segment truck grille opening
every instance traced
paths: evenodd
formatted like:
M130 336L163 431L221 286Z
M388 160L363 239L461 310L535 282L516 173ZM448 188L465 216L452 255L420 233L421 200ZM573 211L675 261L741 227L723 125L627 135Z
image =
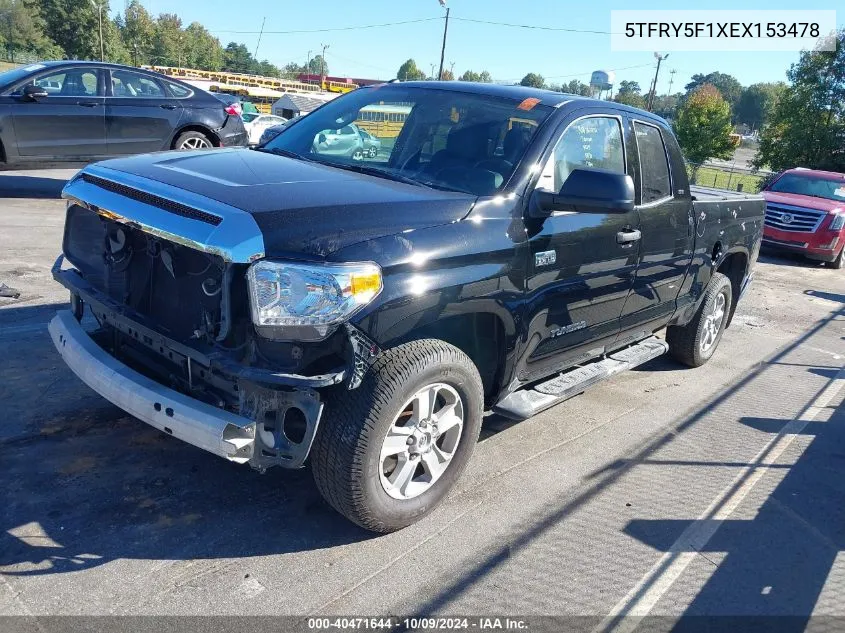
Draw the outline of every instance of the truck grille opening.
M785 231L811 233L815 232L820 225L826 214L824 212L811 209L803 209L795 207L789 207L770 203L766 205L765 218L765 225L780 230Z
M136 228L113 221L79 205L69 205L67 213L63 250L68 259L94 287L149 319L164 335L180 341L216 335L220 326L225 264L222 258L148 234Z

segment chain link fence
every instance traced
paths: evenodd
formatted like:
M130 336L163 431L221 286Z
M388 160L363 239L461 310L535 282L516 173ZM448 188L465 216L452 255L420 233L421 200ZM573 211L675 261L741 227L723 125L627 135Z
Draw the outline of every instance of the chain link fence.
M691 184L735 191L754 193L758 192L771 177L772 172L764 170L756 170L729 165L713 163L694 164L688 162L687 169Z

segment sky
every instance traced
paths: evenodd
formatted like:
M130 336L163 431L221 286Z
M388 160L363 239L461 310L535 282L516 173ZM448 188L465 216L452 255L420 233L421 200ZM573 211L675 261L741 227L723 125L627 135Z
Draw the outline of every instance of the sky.
M234 2L230 0L140 0L150 13L177 12L185 25L198 20L226 45L230 41L242 42L260 58L281 66L292 60L304 64L309 56L319 53L323 44L330 45L325 54L331 75L387 79L395 77L399 64L412 57L427 74L439 64L444 10L437 0L308 0L297 2ZM456 77L468 69L489 71L495 80L516 82L529 72L539 73L550 83L564 83L575 78L587 83L593 70L615 70L617 83L622 80L637 81L646 93L654 75L655 63L653 52L611 52L609 34L568 33L473 23L458 18L528 25L602 31L609 31L611 9L679 9L685 6L676 0L633 3L622 0L448 0L451 13L444 67L453 65ZM796 52L671 52L661 66L658 93L677 92L696 74L718 71L735 76L742 84L786 80L786 70L800 55ZM783 0L708 1L707 9L800 9L802 4ZM280 31L328 29L431 19L427 21L377 28L311 33L273 33ZM838 9L837 24L845 27L845 6L840 1L822 0L803 9ZM113 14L123 10L123 0L111 0ZM265 32L258 42L263 19Z

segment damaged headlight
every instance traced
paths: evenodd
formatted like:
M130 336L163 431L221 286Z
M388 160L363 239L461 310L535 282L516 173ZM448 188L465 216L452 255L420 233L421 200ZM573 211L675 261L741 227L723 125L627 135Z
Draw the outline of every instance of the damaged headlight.
M306 264L262 260L252 265L247 272L253 323L262 335L278 339L315 340L323 338L338 324L346 320L361 308L372 301L382 289L381 268L374 263Z

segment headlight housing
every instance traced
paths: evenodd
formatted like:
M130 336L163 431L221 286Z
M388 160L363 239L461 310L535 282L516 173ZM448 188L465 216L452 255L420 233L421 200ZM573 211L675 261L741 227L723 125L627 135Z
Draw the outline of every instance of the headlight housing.
M325 338L333 329L375 298L382 289L381 267L373 263L309 264L263 260L251 265L247 274L253 322L260 335L279 340L319 340Z
M830 227L829 226L830 230L841 230L845 224L845 210L834 216L834 217Z

